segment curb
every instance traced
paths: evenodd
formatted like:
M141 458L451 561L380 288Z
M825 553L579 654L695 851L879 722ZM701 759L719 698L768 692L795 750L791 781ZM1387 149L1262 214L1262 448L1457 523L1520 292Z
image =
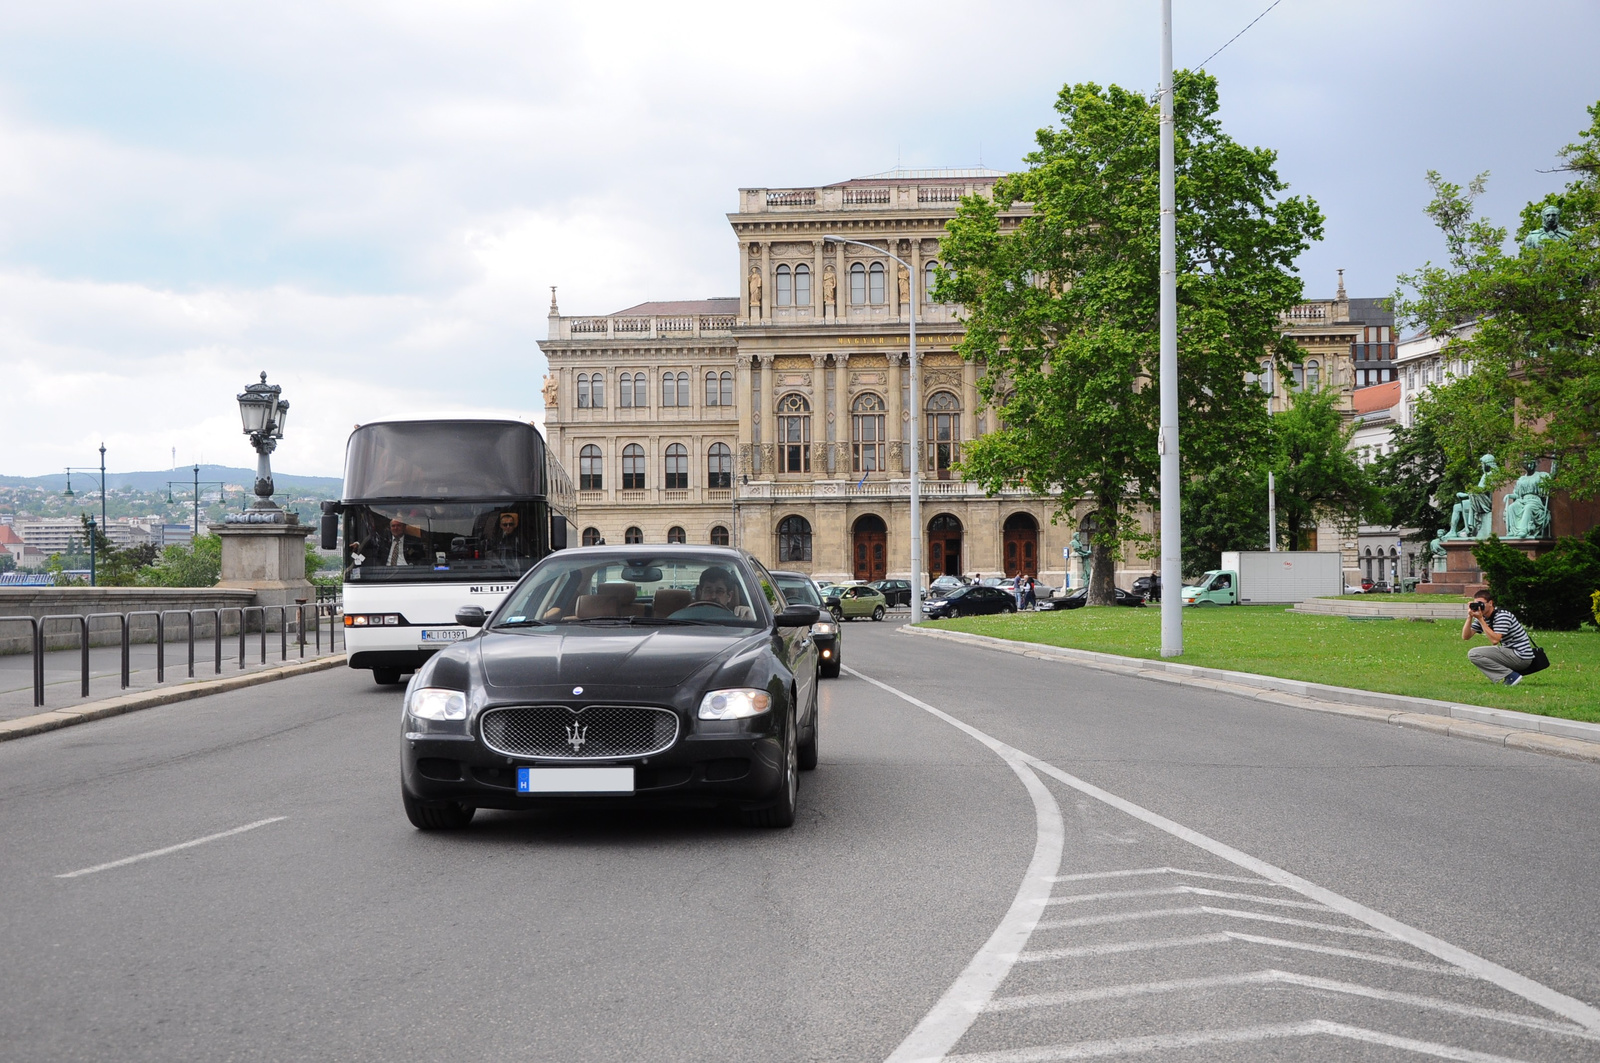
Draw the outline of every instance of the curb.
M949 640L1038 659L1059 660L1119 674L1229 693L1257 700L1321 712L1350 716L1518 749L1600 763L1600 725L1526 713L1300 681L996 638L992 636L905 626L899 632Z
M340 653L225 678L187 683L167 689L137 692L86 704L73 708L48 711L0 722L0 742L12 740L127 713L231 691L332 668L346 663L347 653Z

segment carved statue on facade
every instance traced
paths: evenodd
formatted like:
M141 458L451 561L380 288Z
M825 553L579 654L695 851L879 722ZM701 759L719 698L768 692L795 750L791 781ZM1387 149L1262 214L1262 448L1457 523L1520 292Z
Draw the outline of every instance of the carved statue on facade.
M543 379L542 393L545 409L555 409L558 404L558 384L554 374L546 374Z
M1543 539L1551 536L1551 516L1548 500L1548 482L1553 472L1538 471L1537 461L1530 460L1524 463L1525 474L1519 478L1506 498L1503 513L1506 537L1517 539Z
M1447 539L1485 539L1493 532L1493 503L1489 482L1498 469L1498 464L1493 454L1484 454L1480 460L1482 471L1477 487L1470 491L1458 492L1458 502L1452 507L1451 523Z
M908 308L910 296L910 283L908 270L903 266L897 266L897 281L900 305Z
M822 279L822 293L824 306L836 306L836 294L837 282L834 268L830 265L824 268Z
M1572 233L1561 226L1559 208L1553 205L1546 205L1541 211L1542 226L1527 235L1523 241L1523 248L1528 249L1536 249L1545 243L1570 239Z
M748 282L750 316L757 316L761 313L762 301L762 280L759 267L751 269Z

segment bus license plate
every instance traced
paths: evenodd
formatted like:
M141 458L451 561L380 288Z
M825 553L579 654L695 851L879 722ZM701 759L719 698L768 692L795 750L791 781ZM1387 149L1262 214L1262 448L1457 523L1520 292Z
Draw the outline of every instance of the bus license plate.
M584 793L609 794L633 794L635 787L633 767L539 768L519 767L517 771L517 792L529 794L561 794Z
M447 629L424 629L421 633L421 642L444 642L457 641L467 637L467 630L463 628L451 628Z

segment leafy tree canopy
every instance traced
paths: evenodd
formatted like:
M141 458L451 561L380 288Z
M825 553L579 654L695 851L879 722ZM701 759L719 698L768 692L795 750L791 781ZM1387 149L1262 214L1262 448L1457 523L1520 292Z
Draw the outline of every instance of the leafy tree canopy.
M1451 473L1460 479L1485 451L1497 453L1508 476L1528 457L1552 456L1561 464L1551 485L1586 499L1600 492L1600 279L1600 105L1590 106L1591 125L1559 153L1575 179L1562 190L1524 207L1514 246L1506 247L1507 230L1475 215L1474 200L1484 190L1487 174L1480 175L1463 188L1429 172L1434 198L1426 209L1444 234L1449 260L1402 277L1395 305L1400 318L1448 339L1446 354L1469 361L1475 371L1435 390L1418 409L1432 418ZM1560 209L1560 224L1571 236L1524 247L1523 239L1543 226L1542 210L1552 206Z
M1039 131L1025 171L997 181L993 200L969 196L949 225L937 297L966 307L964 356L987 364L978 386L984 402L999 414L1000 427L971 444L963 455L962 471L993 491L1019 481L1038 493L1058 493L1063 515L1087 494L1099 512L1091 603L1111 602L1112 552L1133 530L1130 504L1154 505L1158 491L1159 109L1141 93L1087 83L1063 87L1056 104L1060 125ZM1249 381L1264 360L1292 361L1295 348L1280 333L1278 315L1301 300L1302 288L1293 261L1322 231L1322 215L1310 199L1280 196L1287 186L1276 175L1274 151L1237 144L1221 129L1216 79L1183 71L1174 92L1181 450L1187 469L1206 469L1231 462L1241 450L1261 446L1268 426L1263 395ZM1015 223L1005 215L1019 202L1027 207Z

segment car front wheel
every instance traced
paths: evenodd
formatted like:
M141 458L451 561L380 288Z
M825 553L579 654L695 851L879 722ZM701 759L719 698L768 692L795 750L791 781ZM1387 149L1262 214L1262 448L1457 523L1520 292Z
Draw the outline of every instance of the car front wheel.
M403 805L408 819L416 829L428 831L454 830L466 827L474 816L476 810L474 806L456 802L446 802L430 803L421 801L413 797L402 788Z
M872 612L872 619L875 621L882 621L885 617L886 611L883 605L877 605Z
M742 818L748 826L776 828L787 828L792 826L796 818L799 762L797 723L792 703L785 725L783 761L781 767L782 775L776 800L770 806L744 811Z

